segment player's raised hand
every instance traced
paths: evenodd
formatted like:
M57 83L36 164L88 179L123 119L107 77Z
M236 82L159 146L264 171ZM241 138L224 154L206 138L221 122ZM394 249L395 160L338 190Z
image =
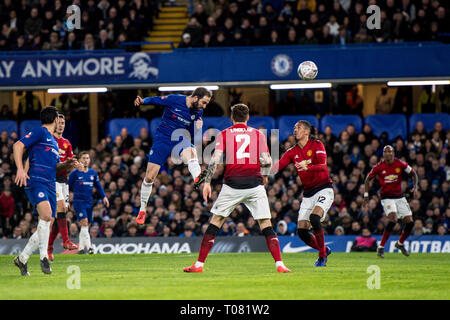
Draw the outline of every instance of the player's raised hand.
M208 201L208 197L211 198L211 184L209 183L205 183L203 189L203 197L206 203Z
M15 181L16 185L20 186L18 187L26 186L27 184L26 180L30 178L23 168L22 169L18 169L16 174Z
M139 96L138 95L134 102L134 105L137 107L141 105L142 103L143 105L143 99Z
M103 200L104 205L108 208L109 208L109 201L107 197L104 197Z
M201 117L200 119L198 119L195 123L196 129L199 130L203 127L203 121Z

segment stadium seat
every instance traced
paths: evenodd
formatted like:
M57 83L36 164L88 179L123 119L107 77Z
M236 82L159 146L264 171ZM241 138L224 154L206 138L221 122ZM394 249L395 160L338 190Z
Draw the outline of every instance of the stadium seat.
M257 129L261 126L265 128L267 131L269 135L270 129L271 130L275 128L275 121L273 117L267 116L250 116L248 123L247 122L248 126L253 127Z
M152 119L150 122L150 132L149 134L153 139L156 134L157 130L162 120L162 118L160 117L159 117Z
M113 140L116 136L120 135L120 131L124 127L128 129L128 133L133 137L137 137L140 135L140 131L142 127L148 128L148 120L141 118L117 118L112 120L108 123L107 130L107 135L111 136Z
M319 120L315 116L309 115L295 115L293 116L280 116L277 120L277 124L279 131L279 140L282 141L286 140L289 135L293 134L293 129L295 124L300 120L305 120L307 121L317 128L318 128L319 124Z
M365 118L365 124L369 124L372 129L373 135L380 136L382 132L387 132L389 141L393 141L395 139L399 136L406 140L407 134L407 124L406 117L402 114L388 114L386 115L370 115Z
M4 130L5 130L8 132L8 136L9 135L13 132L19 133L18 131L18 127L16 122L11 120L2 120L4 121L0 121L0 132Z
M321 126L320 131L323 132L326 126L330 126L333 134L338 138L342 131L346 129L349 124L353 124L355 127L355 131L359 134L362 130L362 120L360 116L356 115L326 115L321 120Z
M20 137L18 138L22 138L24 136L34 128L41 126L41 121L39 120L25 120L20 123Z
M221 131L233 125L231 119L228 117L203 117L203 132L212 127Z
M414 114L410 116L409 121L409 135L416 129L417 122L422 121L424 125L425 131L429 132L433 130L436 122L441 122L444 130L450 129L450 116L445 113L423 113L419 114Z

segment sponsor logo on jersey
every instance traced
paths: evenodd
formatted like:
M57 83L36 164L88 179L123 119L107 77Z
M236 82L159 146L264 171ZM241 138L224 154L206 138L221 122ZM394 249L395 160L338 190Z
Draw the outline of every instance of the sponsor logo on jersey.
M385 182L388 183L392 183L396 181L397 181L398 177L398 175L389 175L385 177Z
M307 152L307 156L311 156L312 154L312 150L308 150Z
M300 165L305 165L306 166L310 164L311 163L311 159L307 159L309 160L304 160L300 162Z

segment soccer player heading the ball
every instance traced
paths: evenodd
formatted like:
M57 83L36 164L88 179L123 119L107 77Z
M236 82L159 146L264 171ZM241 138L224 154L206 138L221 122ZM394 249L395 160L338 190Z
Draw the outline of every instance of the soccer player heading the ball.
M152 147L148 155L148 163L145 178L142 183L140 196L141 200L140 212L136 221L140 224L144 224L147 208L147 203L152 190L153 183L162 165L164 165L175 146L180 147L179 152L174 156L180 156L184 163L188 163L188 168L194 180L194 186L197 188L204 180L207 171L202 172L200 167L195 148L191 143L182 137L180 140L172 140L172 135L176 129L184 129L192 133L194 123L197 130L201 129L203 125L202 117L203 111L210 101L212 93L204 87L199 87L194 90L190 96L174 94L165 96L149 97L143 99L138 96L134 102L135 106L146 105L159 105L165 107L161 122L157 130Z
M412 176L414 187L412 190L415 198L417 198L417 189L418 177L416 172L406 163L394 157L394 148L388 144L383 150L383 159L373 167L366 178L365 182L364 201L367 203L369 199L370 182L378 176L380 187L381 202L385 212L389 219L389 221L383 233L382 239L376 253L380 258L384 258L384 247L396 223L398 218L402 219L405 226L399 239L394 246L401 251L406 256L410 256L403 243L410 233L414 225L410 208L408 203L403 195L401 186L402 180L402 173L403 171Z
M328 256L331 252L331 248L325 246L324 237L324 232L321 224L325 219L326 215L334 200L334 192L332 186L332 181L329 174L327 166L327 156L324 145L317 137L317 129L308 122L309 121L301 120L294 125L294 135L298 143L286 151L278 163L275 164L272 170L274 174L291 163L294 163L304 188L303 197L299 211L298 222L298 235L302 241L309 246L319 251L319 257L313 266L325 268ZM312 226L313 233L308 232Z
M236 104L231 109L232 126L220 132L217 136L215 150L208 168L203 189L203 196L206 202L211 196L211 181L217 166L224 155L226 165L223 185L219 195L211 210L213 216L202 240L198 260L191 266L184 268L184 272L203 272L203 266L209 252L213 246L215 238L226 219L240 203L244 203L260 226L262 233L265 237L267 246L273 257L278 272L283 273L291 272L283 263L278 239L272 225L269 204L264 184L267 180L272 162L267 145L266 137L259 130L246 126L249 118L249 107L243 104Z

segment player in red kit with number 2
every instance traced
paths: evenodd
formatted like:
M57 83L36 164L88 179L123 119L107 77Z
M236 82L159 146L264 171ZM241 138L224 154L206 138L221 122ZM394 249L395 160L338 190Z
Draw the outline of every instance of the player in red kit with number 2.
M217 166L224 155L226 164L224 182L219 195L211 210L213 216L202 240L198 260L191 266L184 268L184 272L203 272L203 266L207 256L213 245L216 236L226 219L240 203L244 203L260 226L262 233L265 237L268 248L274 259L277 271L281 273L289 273L290 271L283 263L278 239L272 225L268 198L263 184L267 179L272 162L267 145L266 137L259 130L246 126L249 118L249 107L243 104L237 104L232 107L231 117L233 125L218 134L214 153L208 168L203 189L203 196L206 202L211 196L211 180Z
M54 261L53 252L53 245L58 233L61 233L64 249L71 250L77 250L78 246L69 239L66 215L69 203L69 188L67 182L68 170L64 170L57 172L56 179L57 212L56 221L53 221L49 238L48 249L49 260ZM74 157L72 150L72 146L70 142L62 136L65 126L65 116L59 112L57 125L55 133L53 135L58 144L59 150L60 161L63 162Z
M272 172L275 173L284 168L291 163L294 163L303 186L303 198L299 212L298 221L298 235L303 242L309 246L319 251L319 257L313 266L325 268L328 256L331 252L331 248L325 246L324 233L321 223L325 220L326 215L334 200L334 191L332 187L332 181L329 174L327 166L327 155L323 143L317 138L317 129L308 122L304 120L299 120L294 127L294 135L298 143L286 151L278 163L274 165ZM313 233L308 232L312 226Z
M403 171L411 175L414 183L413 194L417 199L417 189L418 177L416 172L406 163L394 157L394 148L388 144L383 150L383 159L373 167L366 178L365 183L364 201L367 203L369 200L369 194L370 182L377 177L380 184L380 192L381 202L385 212L389 219L388 224L384 230L381 242L377 250L377 254L380 258L384 258L384 247L396 223L398 218L402 219L405 226L399 239L394 246L401 251L405 256L409 256L409 252L406 249L403 243L410 233L414 225L411 211L409 205L402 192L401 184Z

